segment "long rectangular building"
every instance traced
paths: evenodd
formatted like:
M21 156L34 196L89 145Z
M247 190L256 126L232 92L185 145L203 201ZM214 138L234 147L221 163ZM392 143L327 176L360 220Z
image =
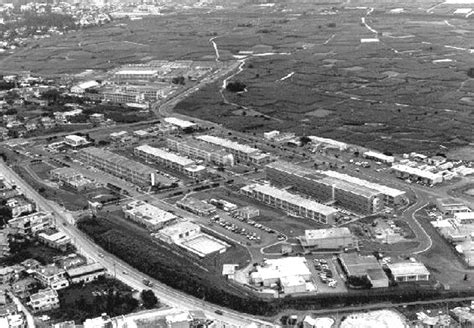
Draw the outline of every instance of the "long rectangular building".
M81 150L78 154L81 160L88 164L98 168L101 170L123 179L141 186L153 186L158 184L158 178L156 172L153 168L129 159L106 150L93 147L89 147ZM160 184L172 184L171 180L160 177Z
M266 176L271 182L281 186L291 186L301 192L316 198L323 202L334 201L338 205L349 210L357 213L368 214L376 213L382 209L382 192L368 187L364 185L360 185L350 181L346 181L323 174L324 172L313 170L287 162L281 161L269 163L266 167Z
M198 178L206 172L206 168L202 165L198 165L192 160L167 151L163 149L157 148L147 145L142 145L135 148L134 151L135 155L144 158L147 162L151 162L158 163L191 177Z
M405 179L410 179L423 182L424 183L433 185L439 183L443 182L443 176L439 173L434 173L429 171L414 167L402 164L396 164L392 165L391 169L397 177Z
M204 160L205 162L212 163L223 166L234 166L234 156L215 145L203 142L195 139L189 138L184 139L180 138L172 137L167 139L167 146L171 149L191 158L196 158Z
M314 220L324 224L334 224L339 212L333 208L303 197L269 185L253 184L241 188L240 192L247 196L258 200L266 204L286 211L291 214Z
M269 155L261 152L259 149L246 145L242 144L226 139L214 136L208 135L203 135L195 137L196 139L221 147L235 156L236 160L244 162L253 164L262 165L268 163L271 159Z
M356 184L360 186L365 186L380 192L383 196L384 203L387 205L396 205L401 204L406 195L405 191L403 191L383 185L378 184L352 176L334 171L321 171L322 174L344 181Z

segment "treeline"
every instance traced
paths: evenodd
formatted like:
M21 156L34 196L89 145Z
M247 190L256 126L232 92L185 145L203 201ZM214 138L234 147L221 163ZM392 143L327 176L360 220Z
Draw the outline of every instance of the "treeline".
M15 22L5 24L5 29L10 29L24 26L30 30L34 30L42 28L47 28L56 27L63 30L66 29L71 29L77 27L73 17L71 15L56 13L47 13L41 14L26 12L22 20Z
M168 252L166 256L159 252L156 245L150 245L150 242L133 236L117 229L113 229L105 220L88 219L77 223L78 227L87 234L99 245L139 270L169 286L201 299L241 312L257 315L269 316L274 315L285 309L306 310L315 310L339 307L355 306L372 303L398 303L459 297L472 296L474 292L466 290L462 291L444 291L416 285L410 285L406 288L396 288L361 290L350 290L345 293L298 297L287 297L270 301L265 301L255 297L235 294L218 287L216 283L205 277L199 275L199 269L186 265L179 265L172 257L172 253Z

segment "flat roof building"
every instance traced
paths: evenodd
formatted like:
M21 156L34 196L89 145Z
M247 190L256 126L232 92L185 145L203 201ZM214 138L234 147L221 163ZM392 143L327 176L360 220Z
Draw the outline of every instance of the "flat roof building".
M163 119L165 122L173 125L176 126L181 129L192 128L198 127L197 126L197 124L189 121L180 119L175 117L167 117Z
M234 156L221 148L213 144L208 143L191 138L182 138L172 137L167 139L167 146L171 149L191 158L196 158L201 159L208 163L212 163L223 166L234 166Z
M348 277L352 276L357 277L367 277L371 283L373 288L384 288L389 286L389 280L387 276L383 270L381 265L373 255L365 256L361 256L355 253L343 253L339 255L342 266L346 273Z
M198 165L192 160L167 151L163 149L152 147L148 145L142 145L135 148L134 151L135 155L145 159L148 162L157 163L193 178L197 179L203 176L206 172L206 168L202 165Z
M299 239L304 248L316 250L317 249L335 249L339 250L348 249L352 249L357 247L357 240L347 227L343 227L339 228L322 229L312 230L305 230L305 235Z
M474 224L474 212L461 212L459 213L455 213L454 216L454 220L459 224L466 225L470 225Z
M216 206L213 205L192 197L187 197L178 201L176 204L177 207L184 209L192 213L202 216L207 216L212 214L216 212Z
M335 171L319 171L323 174L340 180L349 182L361 186L365 186L376 191L380 192L383 196L384 203L387 205L397 205L401 204L406 195L405 191L400 190L376 183L366 180L362 179Z
M71 243L71 241L70 237L65 234L64 232L56 231L46 231L38 234L38 240L43 243L52 248L57 249L63 251L67 250L67 249Z
M443 215L447 215L451 216L455 214L456 213L471 212L471 209L463 203L458 200L451 198L444 198L442 199L438 199L436 200L436 204L438 209Z
M390 164L394 163L395 159L393 156L389 156L384 154L372 151L368 151L363 153L363 157L373 160L388 164Z
M318 171L283 161L277 161L266 165L265 170L267 179L273 183L280 186L291 186L300 192L316 198L323 202L333 201L338 205L342 207L358 213L369 214L375 213L381 210L383 206L382 201L382 195L380 191L349 181L327 175L324 171Z
M256 199L266 204L283 210L291 214L314 220L326 224L333 224L339 212L333 208L303 197L269 185L253 184L244 187L240 189L240 192L245 195Z
M93 263L86 265L77 267L67 270L67 274L72 283L74 284L82 282L87 283L93 281L97 279L101 276L105 275L106 270L101 264L97 263Z
M173 214L143 201L137 200L138 201L133 201L127 204L123 207L123 211L126 218L134 221L144 226L148 229L152 231L157 231L165 226L173 223L177 221L177 217Z
M271 159L269 155L262 153L259 149L246 145L242 144L226 139L214 136L208 135L203 135L195 137L196 139L215 145L221 147L235 156L236 160L254 164L261 165L268 163Z
M79 151L79 157L86 163L113 175L141 186L154 186L159 184L164 185L171 185L172 181L162 176L159 176L154 169L150 167L122 156L118 155L107 150L93 147L89 147Z
M87 139L81 136L75 135L68 135L64 137L64 142L69 146L75 148L79 147L84 146L90 143Z
M44 289L39 291L35 294L31 295L29 304L33 310L33 312L46 311L59 308L60 307L58 294L56 290L48 288L49 289Z
M311 277L311 272L307 265L307 260L303 257L284 257L286 258L274 259L265 259L262 265L255 266L257 271L250 273L250 278L252 283L261 285L267 287L281 282L281 280L290 279L299 277L305 281L310 281Z
M387 266L390 270L396 282L402 282L423 281L427 281L430 277L430 273L423 263L417 262L413 262L407 261L409 262L388 263Z
M435 173L415 167L408 166L403 164L396 164L391 167L391 169L397 177L404 179L409 179L422 182L426 184L434 185L443 181L443 176L439 173Z

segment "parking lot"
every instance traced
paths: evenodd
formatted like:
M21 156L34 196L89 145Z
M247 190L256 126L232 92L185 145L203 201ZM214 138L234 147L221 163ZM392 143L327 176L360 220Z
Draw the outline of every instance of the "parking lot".
M347 291L344 281L341 276L341 269L338 268L337 260L334 256L330 255L319 255L315 257L309 258L307 262L309 268L312 273L314 282L317 287L317 293L339 293Z

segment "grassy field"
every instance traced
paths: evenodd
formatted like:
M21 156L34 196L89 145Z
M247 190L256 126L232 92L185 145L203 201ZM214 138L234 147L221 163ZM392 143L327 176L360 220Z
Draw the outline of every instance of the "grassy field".
M425 13L432 3L420 2L395 1L376 5L369 16L368 9L309 3L285 3L271 8L249 5L240 7L238 16L230 9L206 12L189 10L185 13L145 18L139 21L114 22L100 28L93 28L37 41L13 53L0 55L0 66L10 70L29 70L42 74L76 73L88 69L102 71L126 63L139 63L154 59L172 59L214 60L214 50L209 41L212 36L218 46L221 61L232 59L242 51L253 52L240 73L232 79L246 83L246 92L237 94L224 91L225 100L220 93L222 80L203 88L176 106L177 111L223 124L237 130L258 133L273 129L327 137L362 145L382 151L401 153L413 151L436 152L448 148L456 157L465 156L467 152L455 151L474 141L472 131L474 120L470 90L474 83L466 74L472 63L467 36L474 31L471 20L452 14L456 6L441 6L433 16ZM397 14L389 12L394 6L405 8L405 13ZM361 38L380 38L378 43L361 43ZM469 153L472 158L472 146Z

